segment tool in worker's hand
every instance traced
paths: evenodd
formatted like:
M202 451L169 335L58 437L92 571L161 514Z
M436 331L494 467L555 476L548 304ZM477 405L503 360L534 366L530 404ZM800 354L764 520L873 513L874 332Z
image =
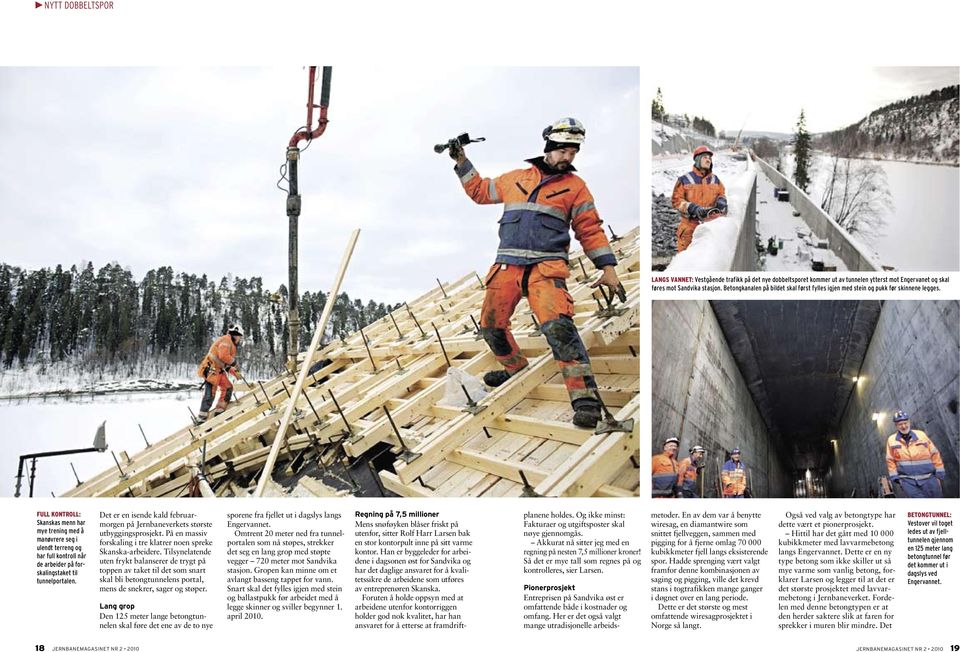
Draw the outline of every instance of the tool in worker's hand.
M616 290L615 288L616 295L621 301L622 303L626 303L627 299L627 295L624 287L622 283L618 283Z
M434 151L439 154L448 149L462 148L466 144L476 143L485 141L485 138L481 137L476 139L471 139L468 133L463 133L458 136L449 140L445 143L434 145Z

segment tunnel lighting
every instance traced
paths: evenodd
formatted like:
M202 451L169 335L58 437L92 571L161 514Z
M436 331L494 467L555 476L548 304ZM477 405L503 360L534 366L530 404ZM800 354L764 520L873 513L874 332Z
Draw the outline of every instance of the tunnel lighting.
M884 413L873 413L872 418L873 421L879 422L882 420L883 414Z
M805 476L808 481L812 478L811 470L809 469L807 469L805 473Z
M855 376L852 378L852 382L855 384L859 382L860 378L859 376Z

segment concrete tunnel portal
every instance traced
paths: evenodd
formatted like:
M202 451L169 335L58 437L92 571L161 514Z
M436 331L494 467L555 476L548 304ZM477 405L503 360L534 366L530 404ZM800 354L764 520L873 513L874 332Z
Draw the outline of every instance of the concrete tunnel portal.
M659 453L665 438L679 435L681 459L694 444L706 447L702 494L714 498L718 470L733 448L740 448L749 474L748 482L755 497L868 497L882 493L881 477L887 477L885 440L895 429L891 414L900 408L911 414L913 429L925 431L940 451L946 474L942 484L945 496L958 496L958 372L960 368L960 312L956 301L655 301L653 308L653 404L652 453Z

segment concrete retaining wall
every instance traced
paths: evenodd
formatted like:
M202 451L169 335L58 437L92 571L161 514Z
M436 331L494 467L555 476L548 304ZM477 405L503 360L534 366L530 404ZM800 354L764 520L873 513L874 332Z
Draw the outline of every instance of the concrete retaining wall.
M708 301L654 301L652 312L653 336L652 359L652 454L660 453L664 438L677 435L681 440L680 451L681 459L693 445L703 445L707 451L707 495L713 497L717 459L722 464L728 451L735 447L741 448L743 461L749 470L754 493L759 497L788 495L790 479L786 477L775 453L768 441L768 433L729 349Z
M789 189L790 203L815 235L829 242L829 247L845 264L849 271L882 271L871 260L867 252L854 243L843 229L810 198L773 167L758 157L753 157L760 168L777 187Z
M754 177L752 187L749 192L748 199L745 207L733 262L730 271L758 271L758 257L756 249L756 194L757 186L756 177Z
M960 305L955 301L886 301L883 306L862 366L859 381L841 419L837 448L838 455L831 472L831 494L849 495L853 490L861 497L869 494L869 488L877 487L878 477L886 476L885 447L887 437L895 431L891 415L900 408L911 414L913 427L927 433L942 454L947 474L944 490L946 496L957 497L960 493L958 474L958 442L960 435L957 400L960 395L960 341ZM880 422L872 421L873 413L883 413Z

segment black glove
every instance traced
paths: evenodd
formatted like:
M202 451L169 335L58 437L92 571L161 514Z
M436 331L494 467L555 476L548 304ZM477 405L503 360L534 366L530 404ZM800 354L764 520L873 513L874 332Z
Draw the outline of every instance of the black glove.
M701 209L701 208L697 203L689 202L687 206L687 213L689 217L693 218L697 218Z
M715 208L726 214L728 206L726 198L723 195L717 198L714 204Z
M454 139L449 142L449 155L455 162L463 155L464 151L462 146L457 139Z
M696 210L695 217L701 220L707 218L710 214L710 208L705 207L697 206Z

